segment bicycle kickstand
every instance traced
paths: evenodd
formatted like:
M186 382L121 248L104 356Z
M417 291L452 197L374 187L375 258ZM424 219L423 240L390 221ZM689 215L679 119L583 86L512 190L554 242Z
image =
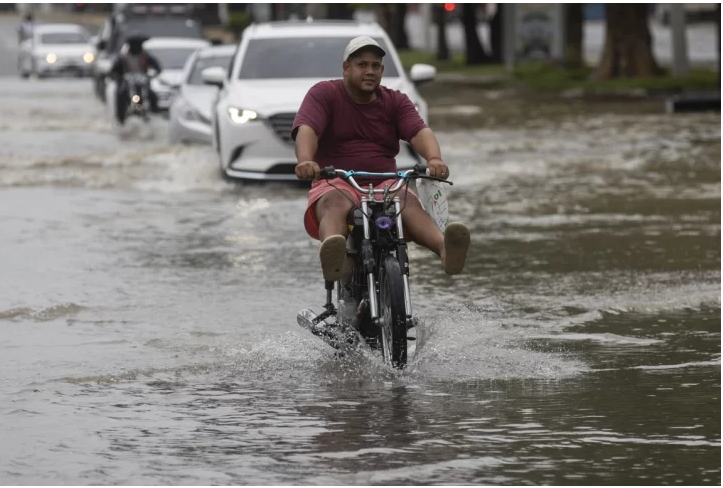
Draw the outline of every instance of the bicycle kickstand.
M334 287L335 283L331 281L325 281L326 297L326 303L324 306L325 311L316 317L313 321L314 324L317 324L322 321L331 316L336 316L337 312L333 304L332 299L332 294Z

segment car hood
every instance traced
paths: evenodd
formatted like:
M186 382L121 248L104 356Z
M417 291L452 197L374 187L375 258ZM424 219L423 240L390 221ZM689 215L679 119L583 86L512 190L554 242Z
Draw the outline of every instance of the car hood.
M211 120L212 104L216 96L217 88L212 86L203 85L199 86L191 85L184 85L181 91L182 96L188 104L192 106L201 116L207 120Z
M82 56L88 52L92 52L95 50L88 44L44 44L40 46L36 46L33 50L33 53L38 56L45 56L48 54L52 53L58 56Z
M238 80L233 82L230 89L229 103L243 109L250 109L262 116L266 116L281 112L297 112L308 90L323 79L287 79L285 80ZM403 78L389 78L381 83L388 88L402 91L411 97L413 93L407 91L407 84Z
M158 76L159 81L162 83L173 86L177 86L182 83L183 75L183 69L162 69L161 73Z

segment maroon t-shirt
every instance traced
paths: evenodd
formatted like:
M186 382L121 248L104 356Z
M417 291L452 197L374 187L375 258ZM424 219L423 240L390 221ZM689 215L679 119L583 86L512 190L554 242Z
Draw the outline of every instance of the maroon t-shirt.
M311 127L319 138L317 154L315 160L321 168L331 165L338 169L374 172L397 172L395 157L399 152L399 140L410 141L419 131L427 126L406 94L380 85L376 92L377 98L369 104L356 104L348 95L341 80L321 81L309 89L295 118L292 133L294 141L301 124ZM365 185L376 180L371 179L355 178L358 183ZM382 180L376 179L377 184Z

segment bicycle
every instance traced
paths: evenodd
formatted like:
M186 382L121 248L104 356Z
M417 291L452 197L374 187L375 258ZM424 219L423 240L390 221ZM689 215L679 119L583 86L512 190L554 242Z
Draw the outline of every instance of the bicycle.
M426 175L426 165L418 164L411 170L394 173L375 173L339 170L331 166L321 169L321 179L330 180L340 176L362 195L360 206L355 205L348 217L349 233L346 247L349 272L338 282L325 281L326 299L323 312L317 315L309 309L302 310L297 316L297 322L336 349L341 351L358 344L361 337L372 350L380 350L385 364L400 369L406 367L408 339L408 330L417 325L412 313L407 246L404 236L401 213L406 203L408 186L412 180L423 178L439 181L453 185L449 181ZM399 180L390 188L388 184L380 190L370 184L368 189L361 188L355 181L354 176ZM335 308L332 297L335 287L337 303ZM404 190L403 198L398 196Z

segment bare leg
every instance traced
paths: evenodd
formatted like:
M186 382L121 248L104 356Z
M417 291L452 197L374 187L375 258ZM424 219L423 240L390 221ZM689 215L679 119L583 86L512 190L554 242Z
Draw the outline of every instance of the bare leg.
M423 208L417 198L408 195L407 204L402 213L403 225L407 232L414 242L434 252L441 258L442 266L447 274L452 275L460 273L463 269L470 240L469 230L462 223L450 223L443 236L436 224Z
M319 223L319 237L322 242L319 252L319 256L324 279L328 282L338 281L343 276L346 257L346 237L348 233L347 217L353 206L352 202L341 193L334 191L326 194L317 201L314 210Z
M423 208L417 198L410 194L407 197L406 207L404 204L404 196L399 197L404 208L402 215L404 229L415 243L430 250L442 258L444 250L444 240L442 235L435 223L429 215Z
M351 201L339 191L333 191L325 194L316 202L314 210L316 216L319 223L319 238L322 242L327 238L334 235L341 235L346 237L348 233L347 217L353 206Z

